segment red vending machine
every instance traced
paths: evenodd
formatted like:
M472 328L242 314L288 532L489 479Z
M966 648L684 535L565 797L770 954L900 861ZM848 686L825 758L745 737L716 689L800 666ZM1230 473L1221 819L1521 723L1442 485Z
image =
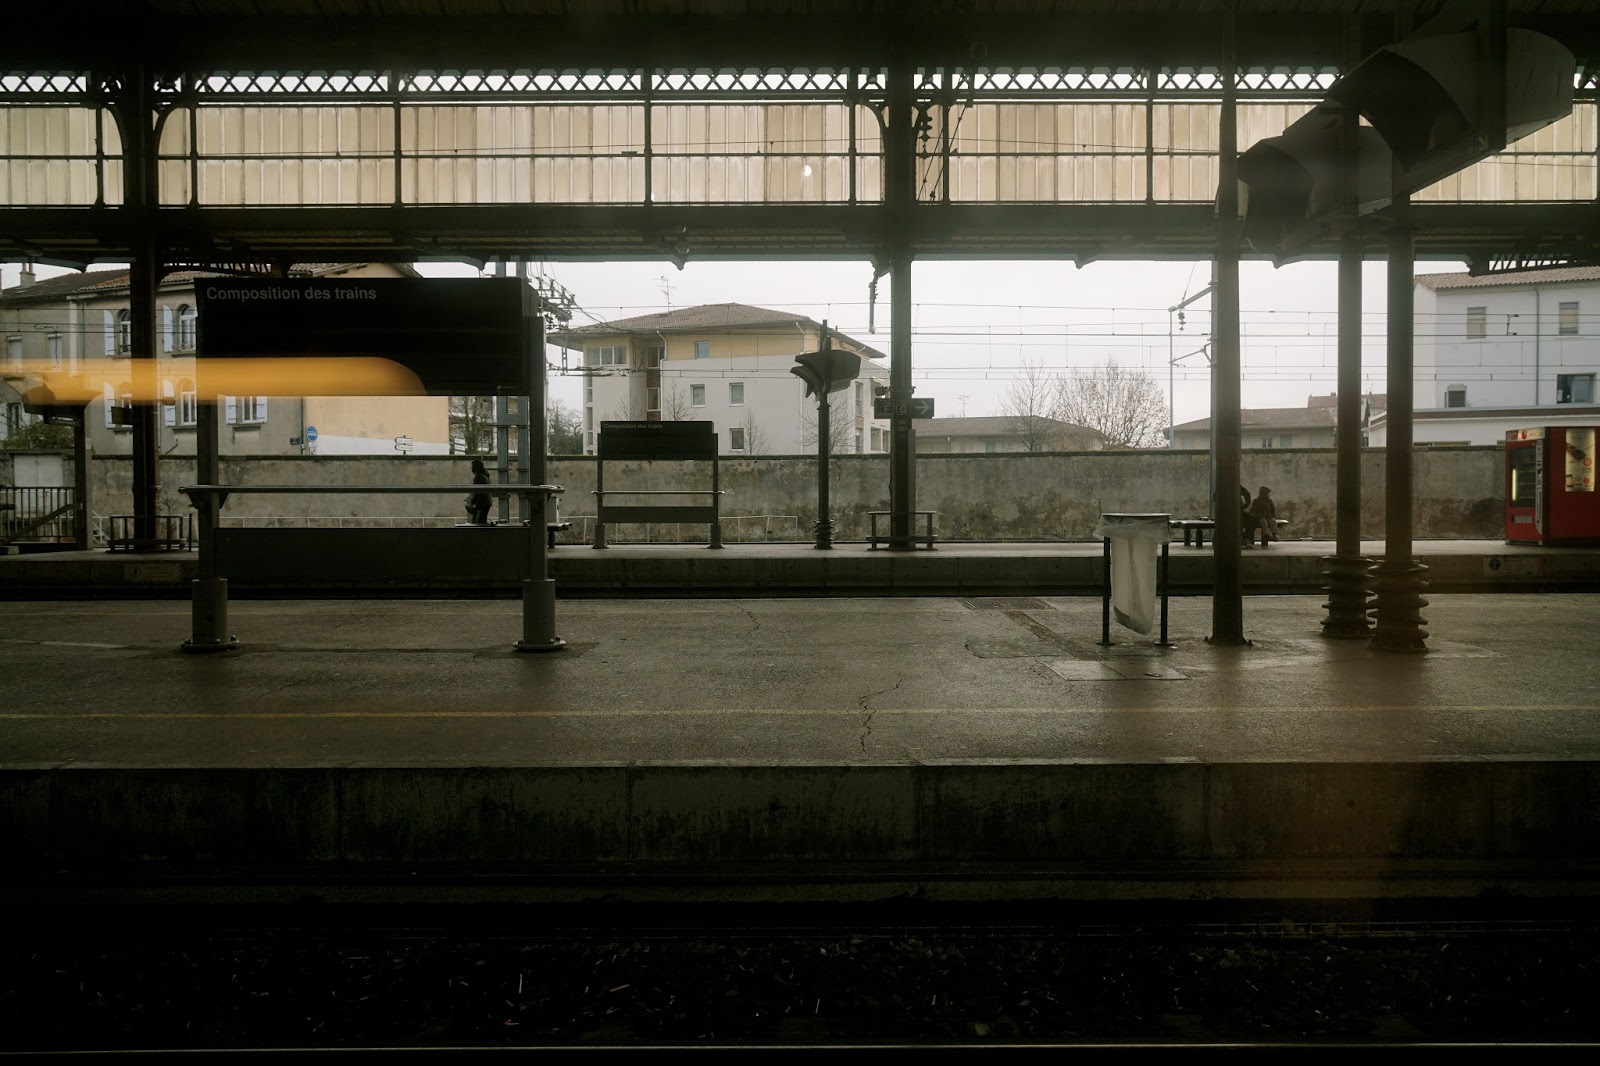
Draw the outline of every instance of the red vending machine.
M1597 430L1593 427L1546 427L1506 431L1506 481L1505 542L1545 545L1579 545L1600 544L1600 492L1596 491L1595 451Z

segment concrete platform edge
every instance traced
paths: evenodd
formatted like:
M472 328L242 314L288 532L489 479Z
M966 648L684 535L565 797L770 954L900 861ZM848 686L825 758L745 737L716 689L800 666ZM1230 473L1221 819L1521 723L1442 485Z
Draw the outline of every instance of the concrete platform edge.
M91 863L157 876L161 870L271 865L297 868L459 864L636 864L753 863L798 874L821 862L869 869L883 864L1213 864L1319 862L1341 864L1591 862L1600 857L1600 761L1509 759L1366 763L1292 762L845 766L644 766L520 768L12 769L0 771L0 836L7 840L12 875Z

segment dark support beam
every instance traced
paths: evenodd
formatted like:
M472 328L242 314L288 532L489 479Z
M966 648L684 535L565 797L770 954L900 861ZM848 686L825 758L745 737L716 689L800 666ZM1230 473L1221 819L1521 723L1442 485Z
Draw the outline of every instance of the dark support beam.
M33 71L75 61L101 66L140 53L178 69L255 71L301 69L386 70L392 65L450 69L623 67L649 65L690 67L887 65L891 48L912 66L970 64L975 44L983 44L989 61L1001 64L1148 65L1154 63L1212 64L1221 46L1222 25L1210 12L1170 10L1155 20L1140 12L953 16L931 11L891 11L793 15L578 14L549 16L245 17L151 15L143 5L124 5L86 20L72 3L24 15L32 25L15 25L0 41L0 61ZM1244 64L1329 65L1338 63L1338 15L1300 12L1252 15L1239 20L1240 56Z
M1413 368L1415 259L1409 215L1409 195L1401 181L1401 171L1397 164L1391 214L1390 247L1387 284L1388 298L1386 454L1385 549L1384 561L1373 570L1376 582L1375 628L1371 647L1385 652L1425 652L1427 632L1420 610L1428 602L1419 595L1427 586L1422 576L1428 569L1413 558L1413 521L1414 395Z
M1361 483L1362 276L1363 242L1356 229L1359 197L1357 134L1359 115L1348 108L1342 114L1340 132L1342 197L1349 227L1341 238L1338 264L1337 297L1336 527L1336 553L1323 559L1329 599L1321 629L1325 637L1343 639L1370 637L1368 572L1373 562L1360 553L1362 500Z
M1241 371L1239 250L1240 236L1237 170L1237 72L1231 40L1225 47L1222 67L1223 97L1220 108L1218 185L1216 230L1215 357L1213 369L1212 450L1215 584L1213 594L1212 644L1224 646L1247 645L1243 630L1241 558L1241 510L1239 504L1241 429Z
M164 269L153 231L154 208L158 202L155 115L148 71L136 66L117 102L126 156L123 199L142 221L137 227L130 264L130 372L135 400L132 407L132 482L135 544L142 546L154 544L159 487L158 444L160 394L156 360L160 347L158 334L157 291Z
M890 458L890 550L913 550L916 505L914 424L909 413L912 390L911 301L912 251L899 220L908 224L916 208L912 70L901 66L890 71L885 144L885 198L889 206L892 234L888 245L891 282L890 397L892 407Z
M73 528L74 532L74 548L79 551L87 551L92 547L90 525L90 517L92 513L88 431L89 412L97 405L92 404L80 411L80 416L72 427L74 464L73 468L74 504Z
M197 574L191 585L191 637L182 644L182 650L191 653L206 653L237 648L237 641L229 632L228 582L220 567L218 542L221 511L227 497L214 494L203 494L190 499L196 513L198 548ZM222 418L221 401L207 375L206 361L197 355L196 368L197 423L195 429L196 469L195 480L198 485L221 485L219 435Z
M135 399L131 409L132 425L132 483L135 542L140 548L154 543L160 473L158 469L160 412L157 362L159 317L156 312L156 296L161 270L152 248L130 262L130 318L132 351L128 369Z
M1209 260L1216 243L1214 204L1142 202L1123 204L922 204L907 218L881 203L761 205L515 205L280 207L165 207L156 216L172 262L206 263L225 260L309 262L408 262L447 255L482 261L521 256L564 261L666 261L662 246L639 235L684 231L692 241L696 259L777 260L858 260L882 257L892 237L908 239L916 258L973 261L992 259ZM1591 258L1600 242L1600 200L1562 203L1421 203L1411 209L1419 257L1486 262L1513 254L1526 260ZM0 258L79 266L96 261L125 261L135 254L137 213L121 207L104 209L33 207L10 209L0 234ZM1308 244L1299 258L1333 260L1339 253L1337 237L1319 237ZM1369 235L1363 249L1368 258L1385 254L1383 239Z

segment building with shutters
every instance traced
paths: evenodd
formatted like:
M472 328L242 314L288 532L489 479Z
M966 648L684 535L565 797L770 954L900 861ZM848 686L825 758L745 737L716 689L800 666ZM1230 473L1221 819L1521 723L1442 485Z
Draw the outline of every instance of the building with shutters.
M132 375L128 271L97 270L39 280L25 270L22 284L0 292L0 336L6 345L0 376L26 365L71 373L94 361L129 370L124 379L112 374L101 401L87 409L86 424L90 447L96 455L131 454L131 432L117 415L131 397ZM221 453L259 455L448 453L448 400L444 397L275 397L225 396L218 442ZM156 378L164 400L158 427L160 454L193 455L199 404L194 371L198 324L195 295L196 280L213 274L183 270L168 274L158 289L159 343ZM312 264L293 269L294 276L375 277L417 276L409 266L384 264ZM30 421L14 388L0 393L7 428Z

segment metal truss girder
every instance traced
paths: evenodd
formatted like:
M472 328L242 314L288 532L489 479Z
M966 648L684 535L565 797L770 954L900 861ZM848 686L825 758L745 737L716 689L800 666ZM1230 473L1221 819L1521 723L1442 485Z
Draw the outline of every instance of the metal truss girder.
M908 210L875 205L605 206L516 206L284 209L167 208L156 212L152 224L172 258L192 262L399 260L460 256L487 259L520 254L558 259L706 259L875 258L896 235L909 239L916 257L954 259L1207 259L1214 246L1214 213L1210 204L917 205ZM1501 257L1572 258L1600 245L1600 203L1524 205L1413 205L1412 214L1419 256L1487 262ZM0 257L82 263L126 258L141 227L133 211L114 208L39 208L0 211ZM1330 238L1309 244L1298 258L1333 259L1338 245ZM1382 225L1373 223L1367 254L1382 253Z

